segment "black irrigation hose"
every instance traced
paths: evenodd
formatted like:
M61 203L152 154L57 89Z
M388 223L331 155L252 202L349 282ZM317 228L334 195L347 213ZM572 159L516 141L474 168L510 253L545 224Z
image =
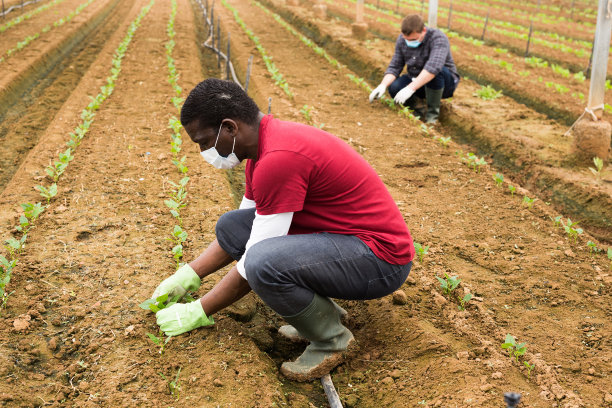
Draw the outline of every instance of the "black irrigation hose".
M1 17L5 17L8 14L14 10L18 8L22 8L30 4L34 4L39 2L43 0L30 0L32 1L24 2L26 3L22 2L20 4L14 5L5 10L4 9L4 1L2 2L2 6L3 10L0 14Z
M229 69L228 78L230 73L233 81L239 85L243 89L245 89L238 79L235 72L233 65L229 58L224 54L217 47L220 47L220 37L218 34L217 45L215 48L214 39L214 27L213 23L208 17L208 12L207 7L204 6L201 0L196 0L200 6L202 10L204 18L206 22L209 26L209 36L202 45L214 51L218 56L226 61L226 65ZM228 55L230 51L229 40L228 43ZM249 76L251 72L247 72L247 76ZM218 22L218 29L220 29L220 25ZM213 5L214 8L214 2Z

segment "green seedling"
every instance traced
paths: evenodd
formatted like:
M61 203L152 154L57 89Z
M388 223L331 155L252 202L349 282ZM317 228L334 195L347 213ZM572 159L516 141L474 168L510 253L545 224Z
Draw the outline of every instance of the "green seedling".
M439 282L440 282L443 293L444 293L448 295L450 294L457 288L461 281L458 277L459 276L450 277L446 272L443 279L437 276L436 277Z
M444 147L448 147L450 140L451 142L451 138L450 136L448 137L440 137L438 138L438 142Z
M515 339L511 334L507 334L504 342L501 346L501 348L507 350L511 359L513 356L518 364L518 360L519 362L519 357L525 354L526 350L526 343L521 343L517 344Z
M612 271L612 248L608 248L607 253L608 261L609 259L610 263L609 267Z
M502 96L502 90L497 91L492 87L489 85L482 87L472 95L477 96L484 100L493 100L498 98Z
M429 246L427 246L423 247L420 243L414 242L414 245L417 256L418 254L419 262L423 263L423 258L428 252Z
M180 397L180 394L181 386L179 382L179 376L182 368L180 366L179 369L173 381L168 382L168 388L170 392L171 395L178 401ZM165 379L163 375L161 376Z
M39 191L41 196L42 196L47 199L47 204L50 202L51 198L55 197L57 194L57 185L58 184L54 183L48 188L47 188L41 185L35 186L35 190Z
M300 110L299 112L303 115L307 122L310 124L312 123L312 119L311 115L312 107L311 109L308 105L304 105Z
M501 187L503 183L504 179L504 177L502 174L498 173L496 173L494 177L493 175L493 178L497 186L497 187Z
M589 167L589 169L593 174L597 180L601 179L602 172L604 164L602 159L598 157L594 157L593 160L595 167L596 168Z
M41 203L32 204L30 203L24 203L20 205L24 211L24 214L20 216L19 221L20 225L15 227L17 231L27 234L27 233L31 227L31 225L40 215L45 209L45 206L42 206Z
M529 208L530 208L534 205L532 204L538 199L536 198L529 198L528 196L524 196L523 199L522 203Z
M158 336L156 336L148 332L146 333L150 340L160 348L158 353L162 356L165 349L165 347L168 343L171 340L172 336L167 336L164 340L164 333L160 330Z
M561 222L563 226L564 230L569 237L574 239L575 242L580 234L584 233L582 228L578 228L576 227L578 223L579 222L572 222L571 219L567 218L567 222L565 223Z
M512 185L509 185L508 187L510 192L513 197L516 191L516 187Z
M597 247L595 243L589 240L587 243L587 245L590 254L593 254L601 252L602 251L598 248Z
M562 216L558 216L554 218L550 217L549 217L553 222L555 227L561 227L562 223Z
M8 299L11 294L6 292L6 287L10 281L13 268L18 264L16 259L9 260L0 254L0 310L5 309L6 305Z
M466 309L465 308L470 300L471 300L473 296L471 293L467 293L464 297L459 299L460 303L460 304L458 307L458 309L462 311Z
M421 131L425 136L429 136L430 132L430 128L425 124L421 124L420 127Z
M168 300L168 294L164 294L154 299L147 299L138 306L143 309L152 311L156 313L160 310L164 309L171 306L175 304L180 300L181 296L177 295Z
M533 369L534 369L535 365L536 364L530 364L526 361L523 361L524 366L527 368L528 372L528 379L530 378L530 374Z
M23 234L20 239L10 238L5 240L5 248L9 253L11 259L16 259L19 254L25 246L25 242L27 238L27 234Z
M469 152L468 152L466 156L467 157L462 158L463 163L464 162L475 171L479 173L481 167L487 164L484 158L485 157L480 157L480 158L473 153Z

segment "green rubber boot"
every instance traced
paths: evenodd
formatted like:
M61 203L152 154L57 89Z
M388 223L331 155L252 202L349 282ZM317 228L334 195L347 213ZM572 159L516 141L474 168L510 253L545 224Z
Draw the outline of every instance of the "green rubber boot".
M308 381L316 379L328 373L335 367L344 361L347 348L355 341L352 334L340 321L340 313L333 302L328 298L315 294L312 302L306 309L296 315L284 318L301 334L308 339L310 343L296 361L283 363L280 372L291 380L300 381Z
M429 89L429 88L425 86L427 107L426 120L426 124L433 124L437 123L440 111L441 100L444 88L436 90Z
M307 343L308 339L300 334L298 330L294 327L290 325L282 325L278 330L279 334L287 339L287 340L298 343L303 342ZM340 316L342 323L345 323L345 319L347 315L347 311L340 306L332 300L330 300L334 305L340 314Z

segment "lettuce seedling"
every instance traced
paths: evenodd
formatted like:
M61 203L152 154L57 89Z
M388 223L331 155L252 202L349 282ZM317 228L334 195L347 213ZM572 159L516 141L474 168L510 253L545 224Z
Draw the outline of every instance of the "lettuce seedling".
M446 272L444 275L444 279L437 276L436 277L440 283L442 289L445 294L449 294L451 293L457 288L461 281L458 277L459 276L450 277Z
M424 247L420 244L416 242L414 242L414 245L417 256L418 254L419 262L423 262L423 259L424 255L428 253L429 246L426 246Z
M504 179L504 177L502 174L498 173L497 172L493 178L497 186L497 187L501 187L503 183Z
M528 379L530 378L530 374L533 369L534 369L535 365L536 364L530 364L526 361L523 361L524 366L527 368L528 372Z
M159 351L160 355L163 355L164 350L169 341L171 340L172 336L169 336L164 339L164 333L160 330L158 336L156 336L148 332L146 333L152 342L160 347Z
M471 293L467 293L464 297L459 299L460 303L461 304L457 307L462 311L466 309L465 308L468 302L472 299L473 295Z
M594 157L593 160L595 167L596 168L589 167L589 169L593 174L595 176L596 180L600 180L601 178L603 167L604 164L602 159L598 157Z
M524 205L525 205L529 208L531 208L533 204L537 199L538 198L529 198L528 196L524 196L522 201Z
M509 356L514 357L517 363L520 356L524 355L526 351L526 343L521 343L517 344L515 339L511 334L506 334L505 342L501 345L502 349L508 350Z

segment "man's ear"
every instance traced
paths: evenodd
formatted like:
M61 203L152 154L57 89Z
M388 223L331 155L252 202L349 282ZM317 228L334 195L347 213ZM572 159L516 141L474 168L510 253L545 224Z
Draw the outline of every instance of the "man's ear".
M238 128L238 124L232 119L227 118L229 119L224 119L223 123L222 121L222 126L225 126L231 137L234 138L237 136Z

